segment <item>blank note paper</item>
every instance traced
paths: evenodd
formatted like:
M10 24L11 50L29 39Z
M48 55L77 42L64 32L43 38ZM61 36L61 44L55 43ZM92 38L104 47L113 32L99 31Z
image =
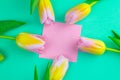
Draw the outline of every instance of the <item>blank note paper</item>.
M45 49L41 52L40 57L42 58L46 58L53 59L61 55L62 55L68 58L70 60L68 61L75 62L76 62L77 58L78 50L77 46L77 42L80 36L81 28L81 26L80 25L76 25L63 23L54 22L54 23L49 25L45 25L43 31L43 37L44 37L46 42Z

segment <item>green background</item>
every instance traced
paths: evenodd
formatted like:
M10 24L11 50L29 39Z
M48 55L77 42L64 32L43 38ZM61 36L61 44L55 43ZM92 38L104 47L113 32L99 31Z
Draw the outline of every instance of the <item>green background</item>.
M38 58L38 55L31 52L26 51L18 47L14 41L8 40L0 39L0 48L2 53L3 51L6 56L6 59L1 63L0 64L0 80L33 80L33 75L34 67L35 63L38 67L39 73L39 80L43 80L43 76L46 68L46 66L49 61L50 60ZM85 53L79 51L78 60L76 63L70 63L70 66L68 71L64 79L65 80L120 80L120 54L107 51L106 51L104 55L100 56L96 56L91 54ZM110 35L112 35L111 32L112 29L120 33L120 0L101 0L99 3L94 6L93 6L91 14L88 17L81 21L77 23L83 26L82 29L82 36L99 39L104 41L105 42L107 46L120 49L107 37ZM21 27L8 32L5 35L15 36L21 32L27 32L40 34L42 33L43 25L41 25L39 19L38 11L37 8L32 16L30 14L30 0L0 0L0 20L19 20L27 22L27 24ZM64 22L64 18L67 11L68 10L72 7L84 1L82 0L52 0L52 2L54 9L55 13L56 21L60 22Z

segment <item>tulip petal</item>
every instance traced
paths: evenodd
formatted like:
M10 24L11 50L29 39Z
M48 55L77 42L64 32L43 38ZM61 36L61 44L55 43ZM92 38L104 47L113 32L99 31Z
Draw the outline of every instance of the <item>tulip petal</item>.
M58 57L60 58L55 59L51 67L50 72L50 80L62 80L68 68L68 59L63 56Z
M78 48L82 51L92 53L98 55L100 55L104 53L106 49L106 47L103 41L94 39L87 38L81 37L78 43Z
M65 19L67 23L73 24L74 23L78 22L78 21L83 19L84 18L89 14L91 10L91 6L90 5L86 3L81 3L83 4L80 4L74 7L67 12L66 17L65 18L67 19Z
M54 21L55 19L54 18L54 14L52 6L50 2L50 0L46 1L47 4L45 4L50 6L46 9L48 17L52 20Z
M44 23L45 24L49 24L55 20L54 18L54 14L52 6L50 2L50 0L40 0L39 7L39 12L42 25Z
M45 43L44 39L40 36L35 34L21 33L17 36L16 41L16 42L18 45L19 46L25 49L29 50L33 52L35 52L39 54L40 54L40 53L44 48Z
M47 13L44 6L44 0L40 0L39 6L39 10L41 22L43 24L47 19Z

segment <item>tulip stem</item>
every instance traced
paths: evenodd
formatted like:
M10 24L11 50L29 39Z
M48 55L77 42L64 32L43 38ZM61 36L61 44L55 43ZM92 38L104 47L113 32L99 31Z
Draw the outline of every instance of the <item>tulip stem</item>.
M13 40L17 39L15 37L7 36L0 36L0 38L12 40Z
M114 52L120 53L120 50L115 49L111 48L106 48L106 50Z

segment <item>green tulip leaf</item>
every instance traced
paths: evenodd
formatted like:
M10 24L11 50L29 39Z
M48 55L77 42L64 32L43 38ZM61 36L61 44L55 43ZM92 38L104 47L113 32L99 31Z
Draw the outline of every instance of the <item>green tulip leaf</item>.
M26 23L24 22L12 20L3 20L5 21L0 21L0 34L2 34L8 31L23 25Z
M96 1L101 1L99 0L87 0L84 2L89 4Z
M112 32L116 38L120 39L120 35L118 34L113 30L112 31Z
M44 75L44 79L42 80L49 80L50 78L50 65L51 67L50 62L48 62L45 74Z
M109 36L109 37L116 45L120 47L120 39L113 37Z
M34 71L34 80L38 80L38 71L36 66L35 64Z
M32 15L36 7L38 6L39 0L31 0L30 9L30 14Z

